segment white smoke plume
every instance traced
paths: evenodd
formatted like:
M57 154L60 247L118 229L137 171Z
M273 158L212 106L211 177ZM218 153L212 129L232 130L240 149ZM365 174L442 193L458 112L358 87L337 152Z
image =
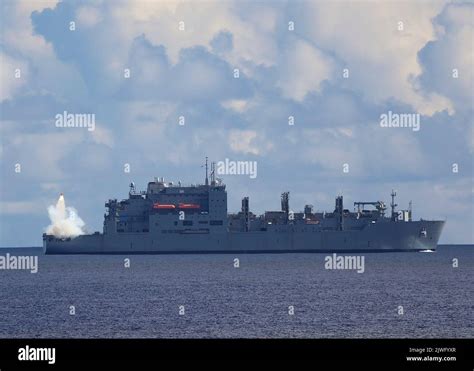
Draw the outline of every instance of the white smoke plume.
M48 212L51 223L46 229L46 233L54 236L58 238L76 237L85 233L83 227L84 229L85 224L82 219L78 216L77 211L71 207L66 207L62 192L56 204L48 207Z

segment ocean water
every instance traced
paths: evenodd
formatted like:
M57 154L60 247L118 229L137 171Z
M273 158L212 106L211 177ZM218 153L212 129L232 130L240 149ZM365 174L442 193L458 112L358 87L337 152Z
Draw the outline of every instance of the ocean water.
M326 254L210 255L162 255L130 256L130 268L124 268L124 256L44 256L40 249L0 249L0 254L39 255L39 269L37 274L18 270L0 270L0 337L83 338L275 338L293 338L426 337L431 338L444 337L465 338L474 336L474 246L440 246L436 253L379 253L365 254L365 273L348 270L328 270L324 268ZM240 268L234 268L234 258L240 259ZM453 258L458 259L458 268L453 267ZM75 306L75 315L70 315L70 306ZM289 316L289 306L293 306L294 314ZM180 306L184 306L184 315L179 314ZM401 305L404 314L398 314Z

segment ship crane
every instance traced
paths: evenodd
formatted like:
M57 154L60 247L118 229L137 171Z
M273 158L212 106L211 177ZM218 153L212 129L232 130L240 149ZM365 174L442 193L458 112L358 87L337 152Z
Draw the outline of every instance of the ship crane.
M385 212L385 211L387 208L384 202L380 201L372 201L368 202L354 202L354 207L357 207L357 212L360 213L361 211L361 206L363 211L365 207L367 205L374 206L377 210L381 212L382 216L384 216Z

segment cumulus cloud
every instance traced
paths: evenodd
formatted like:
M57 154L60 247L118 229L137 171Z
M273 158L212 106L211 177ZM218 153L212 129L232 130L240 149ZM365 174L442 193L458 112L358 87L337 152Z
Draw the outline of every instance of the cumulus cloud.
M95 143L99 144L103 144L109 147L113 147L114 145L114 140L113 136L112 131L104 127L99 126L98 125L92 133L91 132L92 139Z
M284 50L282 55L280 69L281 77L277 84L282 90L284 97L291 98L297 101L302 101L309 92L319 92L322 81L331 78L334 62L326 55L303 40L294 40L289 47Z
M89 6L84 6L77 9L76 14L76 19L79 27L83 26L84 27L92 27L96 25L102 21L102 17L101 12L98 8Z
M299 11L302 21L298 27L304 31L315 44L335 55L351 73L345 84L354 90L362 92L368 99L377 102L393 98L411 105L422 114L431 115L437 112L451 109L451 101L431 92L420 92L413 83L413 79L421 74L422 69L417 58L417 52L436 36L432 20L443 8L443 1L434 2L399 2L395 3L385 2L376 3L370 2L340 3L314 2L302 3Z
M221 102L222 106L227 109L235 111L240 113L244 112L249 109L252 104L252 100L238 99L232 99L228 100L225 100Z
M13 98L16 92L17 92L27 83L28 75L28 69L27 65L24 61L15 59L5 53L0 53L0 62L2 66L0 70L0 101Z
M229 141L230 147L234 152L244 154L248 154L259 155L261 151L259 147L256 143L257 136L257 132L250 130L232 130L229 134Z
M219 54L223 54L232 50L233 46L233 36L230 32L226 31L220 31L210 42L210 44L214 53Z
M423 66L423 74L419 77L423 88L437 93L450 99L456 110L472 110L474 82L474 50L473 46L474 25L472 21L474 14L473 4L448 4L434 21L438 31L435 39L430 41L420 50L418 54Z

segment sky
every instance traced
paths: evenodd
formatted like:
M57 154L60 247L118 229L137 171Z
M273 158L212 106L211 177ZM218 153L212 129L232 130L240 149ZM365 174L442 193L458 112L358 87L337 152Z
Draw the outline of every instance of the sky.
M473 220L474 3L470 2L426 1L309 1L183 1L78 1L6 1L0 4L0 132L0 246L38 246L49 221L47 209L63 191L67 206L74 206L90 232L101 230L106 199L126 199L131 180L142 190L155 177L188 183L204 182L203 160L257 161L258 176L234 175L221 176L227 185L229 211L238 211L241 197L250 196L250 209L257 213L280 208L280 192L290 191L290 208L298 212L308 203L318 210L334 210L334 197L343 193L345 206L351 210L354 201L390 200L390 191L396 189L399 208L406 209L412 200L414 219L447 219L440 243L474 243ZM56 115L64 113L95 115L94 131L83 127L57 127ZM388 113L412 117L419 122L419 131L412 127L384 127L380 118Z

